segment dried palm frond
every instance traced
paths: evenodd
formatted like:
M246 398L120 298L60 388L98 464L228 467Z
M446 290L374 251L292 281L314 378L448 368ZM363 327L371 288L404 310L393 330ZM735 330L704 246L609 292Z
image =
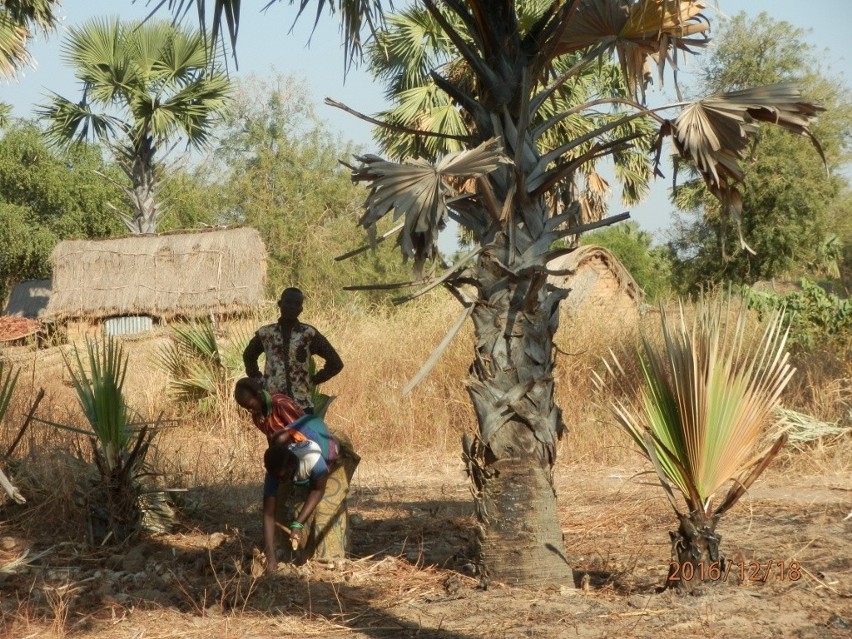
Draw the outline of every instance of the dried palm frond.
M673 484L684 496L689 512L712 513L711 501L715 493L727 483L735 482L727 496L715 511L717 515L729 509L766 466L786 438L782 437L768 451L754 455L770 425L780 394L794 373L785 349L787 335L782 312L776 312L766 321L761 339L747 339L747 309L732 310L729 297L721 296L714 301L700 300L692 325L688 327L682 305L678 316L673 318L661 307L662 344L656 344L643 335L643 352L638 359L645 379L640 394L640 408L634 409L626 401L614 400L611 405L618 422L633 438L647 457L654 462L664 486ZM624 370L615 357L606 367L615 379L622 377ZM597 376L598 385L604 386L603 378Z
M370 189L365 205L366 211L359 222L374 238L376 231L376 223L393 209L395 220L404 216L404 225L398 240L404 256L415 260L415 272L420 276L424 261L438 256L438 234L445 227L448 216L447 199L455 194L448 181L453 178L481 177L510 162L503 152L500 141L492 139L471 150L447 154L435 166L417 158L401 164L385 160L375 155L356 156L361 166L351 167L353 181L368 182Z
M705 3L692 0L644 0L636 2L625 2L621 0L581 0L577 9L571 16L556 51L557 55L588 49L598 52L616 51L627 86L632 95L643 94L651 79L649 60L655 63L661 81L667 60L676 68L678 52L691 53L693 47L704 47L708 42L709 24L702 12L706 7Z
M809 138L825 163L821 147L810 131L810 126L819 112L824 111L822 107L804 100L798 88L789 82L709 96L687 106L674 121L661 128L660 136L671 135L679 155L693 162L711 191L739 224L742 211L742 198L735 185L743 181L744 171L739 161L746 157L749 145L758 129L757 122L768 122Z

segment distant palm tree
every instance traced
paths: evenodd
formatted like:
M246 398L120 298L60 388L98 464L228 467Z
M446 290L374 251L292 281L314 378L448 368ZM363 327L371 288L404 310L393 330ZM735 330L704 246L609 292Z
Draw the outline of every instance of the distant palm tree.
M54 29L57 22L58 0L6 0L0 4L0 76L13 76L22 66L31 63L31 57L27 49L28 42L36 31L48 32Z
M401 220L394 232L405 257L413 259L417 271L438 254L437 238L451 216L475 240L473 249L442 272L435 272L401 302L443 285L464 306L457 322L423 369L427 371L468 317L474 325L475 345L467 386L480 430L464 443L464 455L473 485L478 518L477 557L483 580L533 586L573 583L556 502L554 471L558 440L565 431L562 410L555 403L554 335L559 325L559 302L571 293L549 285L547 263L561 252L558 241L592 228L595 224L570 227L581 207L578 197L557 208L560 192L590 160L625 153L636 140L623 126L642 118L658 129L658 143L670 136L679 155L697 166L712 192L722 200L726 214L743 214L737 185L744 178L740 163L761 121L773 123L805 136L820 107L803 98L795 85L779 85L716 95L702 100L650 109L643 102L654 69L660 75L709 41L705 4L695 0L554 0L532 21L523 21L518 0L418 0L440 27L439 37L452 44L452 59L463 63L469 72L454 74L454 65L428 68L428 76L459 112L465 129L455 136L461 149L430 162L421 157L394 163L372 154L360 156L351 176L370 187L361 223L377 242L376 224L389 213ZM371 24L379 33L384 12L382 0L303 0L300 10L313 3L317 19L325 9L340 17L349 58L361 51L360 27ZM559 106L556 96L585 71L615 57L629 98L616 95ZM224 25L234 42L242 3L238 0L194 0L200 16L213 15L214 35ZM615 120L588 130L562 128L575 113L614 112L624 109ZM411 136L436 137L434 131L414 130ZM170 0L166 3L177 10L193 3Z
M112 148L131 183L130 187L122 186L131 203L133 215L119 213L132 233L155 233L161 212L156 193L160 167L155 157L160 148L182 136L190 147L201 147L207 144L213 120L225 107L229 89L229 79L208 61L205 37L201 33L187 31L168 22L123 23L117 20L95 19L78 28L72 28L63 49L64 59L72 66L83 85L83 96L77 103L53 93L50 104L41 108L40 113L49 123L47 134L54 143L66 144L91 138L104 142Z

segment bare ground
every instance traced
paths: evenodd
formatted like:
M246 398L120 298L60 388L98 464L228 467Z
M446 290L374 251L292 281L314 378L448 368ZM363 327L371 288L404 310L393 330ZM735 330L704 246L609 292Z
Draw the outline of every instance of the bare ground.
M49 530L40 539L24 538L14 525L20 505L0 510L0 567L27 551L32 564L0 578L0 638L66 637L120 639L316 637L460 639L549 637L795 637L799 638L852 637L852 474L847 470L810 476L776 471L768 473L720 524L723 551L735 565L724 581L694 597L663 590L670 552L668 534L676 521L658 486L632 468L600 468L560 465L556 472L567 555L572 561L577 583L557 591L532 592L493 583L483 590L468 563L473 521L468 483L459 465L426 459L380 465L366 460L358 471L350 503L352 558L329 566L311 562L299 567L283 567L275 577L252 577L253 553L260 539L259 485L208 487L190 493L177 533L148 537L123 553L97 552L70 544L51 546Z

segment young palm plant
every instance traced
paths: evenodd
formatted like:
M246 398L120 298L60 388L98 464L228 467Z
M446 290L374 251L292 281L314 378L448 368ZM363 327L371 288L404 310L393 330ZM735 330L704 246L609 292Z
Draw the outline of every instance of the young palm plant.
M183 325L174 325L172 340L159 351L158 365L167 372L170 378L169 387L173 398L180 402L196 402L202 412L207 412L229 400L231 380L242 371L242 353L250 339L250 335L236 333L230 346L220 343L212 324L206 320Z
M681 525L672 537L672 561L668 584L689 590L698 582L719 580L728 570L719 550L720 535L715 531L721 516L732 508L768 465L786 441L784 434L767 450L756 454L756 449L767 431L781 392L794 373L785 350L787 334L781 310L767 320L761 338L749 337L746 305L733 310L730 297L723 296L711 301L699 300L691 327L687 324L682 305L674 318L661 308L662 343L655 342L643 335L643 352L637 357L644 383L639 392L639 407L633 407L625 400L612 400L611 406L618 423L630 434L643 454L651 460ZM615 355L607 365L609 376L625 385L629 377ZM686 510L679 508L672 486L684 497ZM729 482L733 482L722 500L717 502L714 497ZM605 385L604 378L597 376L599 388Z
M145 460L155 430L149 428L149 424L133 423L122 391L129 361L119 343L110 337L100 344L96 341L86 342L86 366L80 351L75 348L73 362L65 360L81 407L92 430L72 429L90 436L97 473L85 488L88 514L89 538L92 543L122 543L134 536L153 515L145 510L144 504L159 503L147 497L141 478L146 473ZM166 508L159 515L170 513Z

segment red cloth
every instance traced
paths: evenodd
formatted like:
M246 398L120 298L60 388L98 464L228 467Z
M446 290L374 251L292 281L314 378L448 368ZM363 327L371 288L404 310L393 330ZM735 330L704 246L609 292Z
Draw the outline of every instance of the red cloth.
M294 422L305 414L302 408L291 398L284 394L272 393L271 398L270 414L253 413L252 416L255 426L270 439L275 434L283 430L290 432L294 441L299 442L307 439L303 434L288 427Z

